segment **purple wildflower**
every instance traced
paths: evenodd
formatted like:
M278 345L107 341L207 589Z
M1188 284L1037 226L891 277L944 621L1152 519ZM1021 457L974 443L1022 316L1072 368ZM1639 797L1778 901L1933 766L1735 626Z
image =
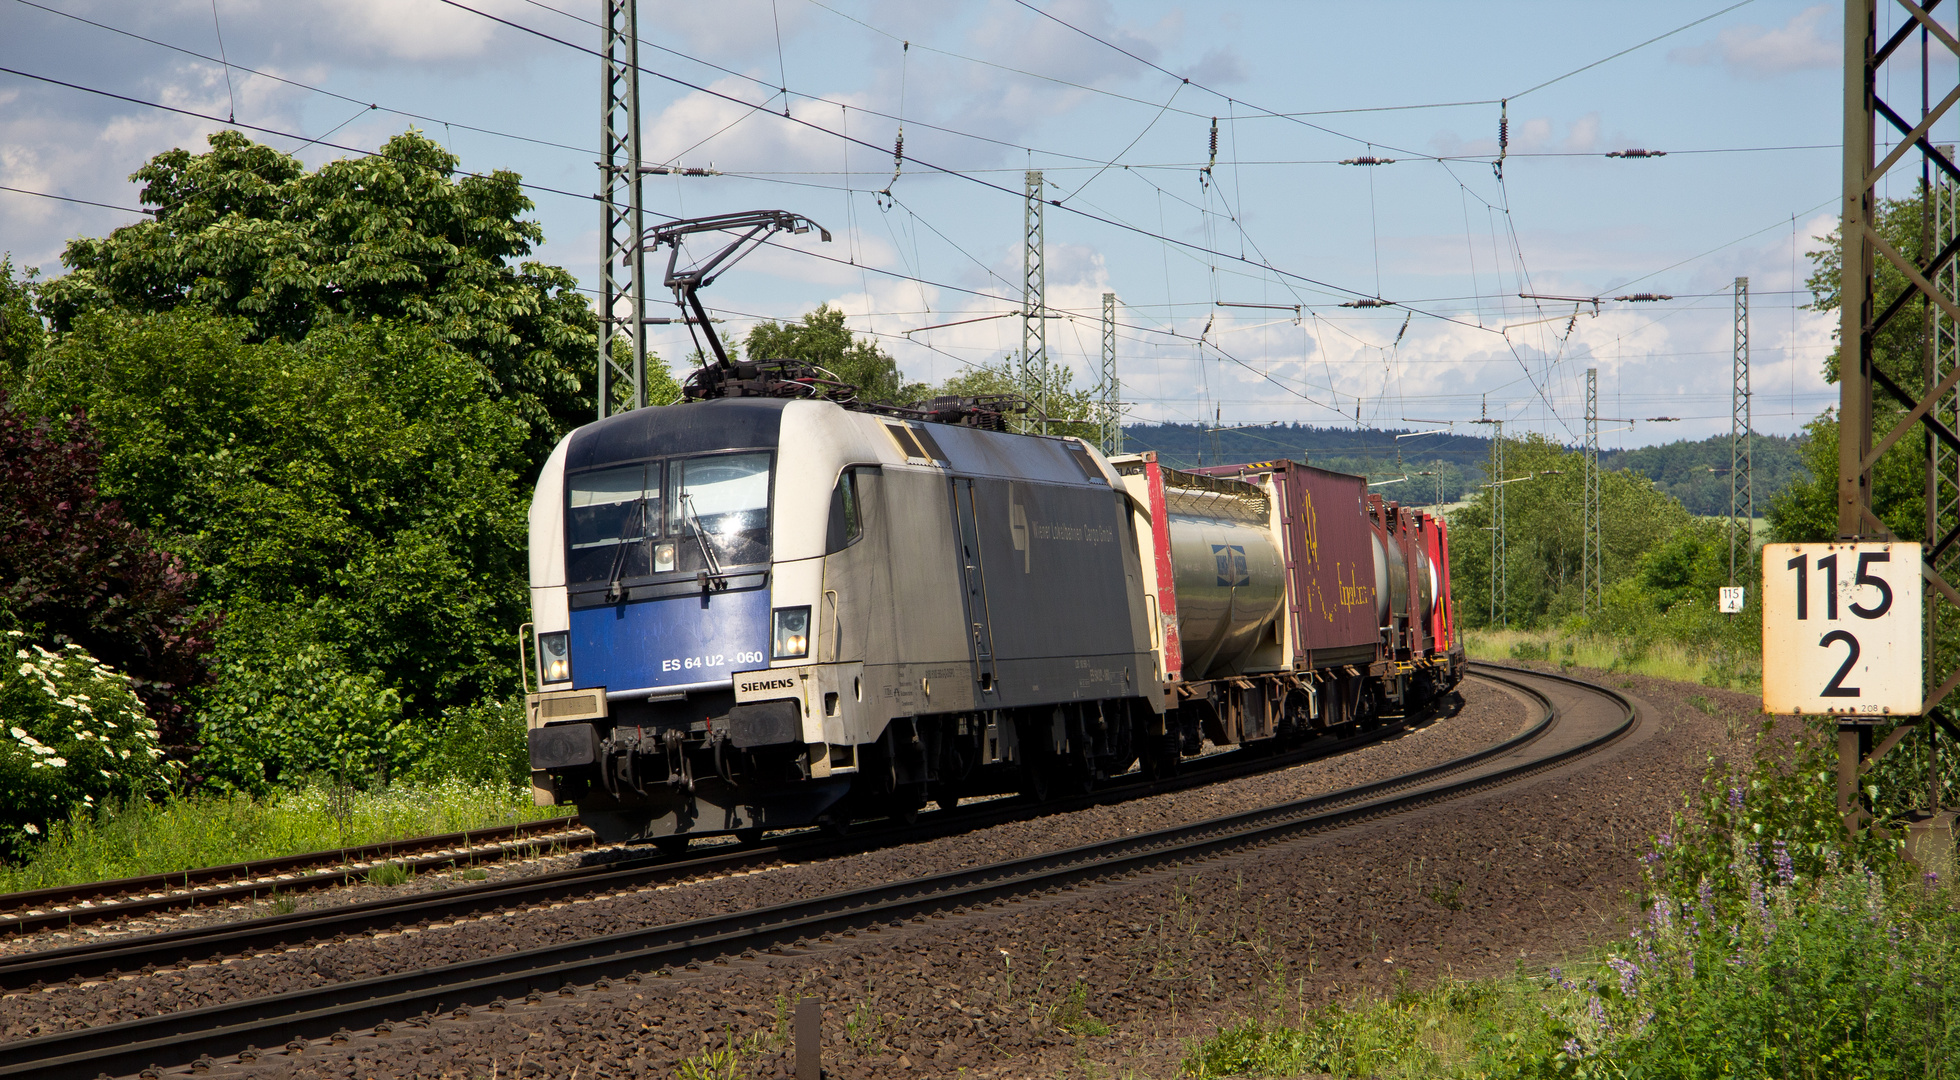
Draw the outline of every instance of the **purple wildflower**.
M1928 870L1923 876L1926 885L1930 887L1937 886L1940 877L1936 871Z
M1728 799L1729 808L1733 810L1741 810L1744 806L1744 789L1739 786L1729 788Z
M1622 994L1629 997L1635 996L1637 992L1637 982L1640 972L1638 966L1632 962L1624 959L1615 958L1609 960L1608 964L1620 975L1620 989Z
M1795 879L1793 863L1785 842L1780 839L1773 843L1774 851L1773 858L1776 878L1778 883L1786 886L1792 884Z
M1574 1038L1568 1038L1563 1045L1563 1050L1568 1057L1576 1059L1585 1056L1584 1047Z

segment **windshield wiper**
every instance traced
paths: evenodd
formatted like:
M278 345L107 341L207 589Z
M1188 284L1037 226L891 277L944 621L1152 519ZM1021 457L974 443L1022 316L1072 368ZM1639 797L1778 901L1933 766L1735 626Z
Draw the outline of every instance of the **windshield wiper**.
M693 531L707 568L698 573L697 578L703 589L726 590L728 583L718 559L705 537L700 517L694 506L691 493L682 493L681 500L683 510L692 519Z
M607 603L617 603L621 598L623 573L627 550L631 542L622 535L614 556L609 576L609 585L606 595ZM637 522L633 527L647 543L651 544L651 538L646 536L647 500L644 495L638 500Z

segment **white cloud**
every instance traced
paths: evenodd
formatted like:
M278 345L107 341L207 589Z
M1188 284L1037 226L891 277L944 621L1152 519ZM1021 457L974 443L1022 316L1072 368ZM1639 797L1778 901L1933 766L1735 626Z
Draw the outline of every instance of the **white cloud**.
M1733 74L1762 78L1804 70L1836 68L1843 63L1842 45L1833 20L1837 11L1832 5L1818 4L1796 13L1780 27L1766 28L1752 23L1723 29L1712 43L1673 49L1668 59L1693 66L1720 63Z

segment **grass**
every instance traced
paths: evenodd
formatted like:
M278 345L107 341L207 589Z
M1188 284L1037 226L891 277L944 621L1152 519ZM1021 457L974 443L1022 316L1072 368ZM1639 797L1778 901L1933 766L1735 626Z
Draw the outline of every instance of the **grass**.
M428 784L402 784L371 792L316 786L256 801L246 796L201 795L137 802L116 809L78 815L55 826L22 864L0 866L0 893L119 878L141 876L542 819L571 813L571 808L535 807L527 789L497 783L449 780Z
M1548 1016L1575 1007L1584 996L1549 981L1520 975L1476 982L1447 977L1425 992L1366 998L1300 1011L1290 1020L1277 1013L1240 1022L1188 1047L1182 1068L1186 1076L1206 1078L1231 1076L1276 1077L1328 1072L1336 1077L1422 1078L1540 1075L1530 1063L1544 1063L1561 1053L1561 1040L1546 1022ZM1559 1075L1556 1066L1542 1075Z
M1611 636L1572 633L1556 629L1541 630L1491 630L1469 631L1464 634L1465 649L1472 659L1503 663L1518 660L1531 660L1643 675L1667 680L1751 691L1760 687L1760 659L1750 657L1739 663L1712 650L1698 649L1672 641L1641 645Z

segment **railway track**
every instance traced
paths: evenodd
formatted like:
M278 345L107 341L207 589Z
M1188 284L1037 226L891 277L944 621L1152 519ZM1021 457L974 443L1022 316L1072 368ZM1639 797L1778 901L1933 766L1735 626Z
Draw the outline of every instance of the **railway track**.
M0 958L0 992L175 967L348 936L440 922L695 879L728 876L791 863L809 862L993 827L1009 822L1179 791L1288 767L1356 749L1404 731L1413 720L1435 720L1455 709L1447 705L1415 718L1397 718L1374 730L1342 738L1324 738L1285 753L1261 756L1242 752L1222 753L1176 777L1149 782L1133 777L1092 792L1031 805L1019 799L991 801L924 815L916 824L876 827L839 838L811 831L785 835L772 843L710 850L691 858L658 855L572 868L511 881L493 882L215 925L117 938Z
M270 997L243 1000L0 1045L0 1076L79 1077L133 1072L153 1063L205 1065L250 1043L286 1044L289 1053L303 1053L312 1039L384 1038L396 1023L427 1024L438 1011L520 1007L549 991L567 995L658 977L676 967L766 951L796 953L839 938L876 932L895 923L917 922L1243 852L1470 794L1560 766L1620 739L1638 722L1632 703L1613 691L1561 676L1481 666L1480 678L1515 688L1538 704L1540 719L1514 738L1453 761L1356 788L1102 843L921 878L814 897L805 901L648 928Z
M179 909L331 888L351 883L382 864L393 863L416 873L535 855L540 849L577 850L595 845L596 839L574 816L416 838L134 878L117 879L1 895L0 937Z

